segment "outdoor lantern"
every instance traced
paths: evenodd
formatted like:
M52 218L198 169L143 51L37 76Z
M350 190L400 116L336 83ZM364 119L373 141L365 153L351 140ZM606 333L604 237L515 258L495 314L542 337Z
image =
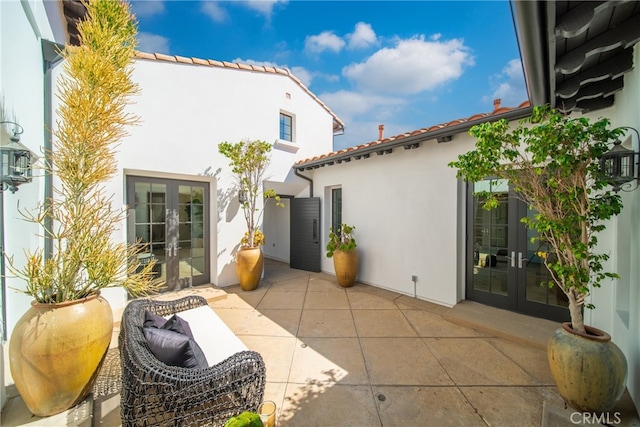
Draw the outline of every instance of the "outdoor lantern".
M614 143L613 147L600 158L600 169L610 184L616 192L620 190L623 185L637 179L637 162L636 157L640 154L622 146L622 141L618 138ZM635 131L640 138L636 129L628 127L623 128Z
M37 156L21 143L19 135L23 133L23 129L18 123L3 120L0 124L10 124L14 125L7 142L5 135L3 131L0 138L0 158L1 164L0 187L0 191L8 189L13 193L17 192L17 187L24 183L31 182L32 178L32 166L37 160Z

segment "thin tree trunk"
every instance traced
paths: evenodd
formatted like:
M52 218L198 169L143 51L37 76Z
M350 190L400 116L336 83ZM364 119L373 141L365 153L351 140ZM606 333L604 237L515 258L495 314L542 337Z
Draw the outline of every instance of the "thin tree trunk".
M584 303L584 295L580 295L577 291L575 287L572 286L566 294L569 300L569 308L572 325L572 329L577 332L586 334L586 330L585 330L582 312L582 306Z

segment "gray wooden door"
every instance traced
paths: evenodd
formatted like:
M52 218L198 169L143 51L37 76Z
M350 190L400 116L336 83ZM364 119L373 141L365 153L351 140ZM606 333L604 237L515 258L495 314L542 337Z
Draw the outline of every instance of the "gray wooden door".
M290 267L292 268L315 272L320 272L321 251L320 242L321 242L320 231L320 198L292 198L290 208Z

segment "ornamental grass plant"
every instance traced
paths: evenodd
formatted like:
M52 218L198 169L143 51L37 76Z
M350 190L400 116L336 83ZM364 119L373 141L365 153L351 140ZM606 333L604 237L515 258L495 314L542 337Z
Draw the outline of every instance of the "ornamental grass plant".
M116 154L121 139L127 134L126 128L137 123L139 118L126 112L130 97L138 92L138 88L131 78L137 31L137 25L131 13L129 4L123 1L94 0L83 4L87 9L86 18L78 23L80 46L67 46L62 53L64 73L58 83L57 97L60 103L54 133L53 149L46 154L44 169L54 177L53 196L35 209L22 212L26 219L42 226L44 238L53 241L53 252L47 257L43 248L26 253L26 266L17 268L9 258L9 267L13 273L25 280L27 288L22 291L41 303L57 303L80 299L96 293L105 288L123 286L132 296L147 295L160 287L154 280L153 262L140 266L137 255L146 248L137 245L114 241L113 234L124 226L127 208L113 208L113 195L107 193L105 183L114 178L118 172Z

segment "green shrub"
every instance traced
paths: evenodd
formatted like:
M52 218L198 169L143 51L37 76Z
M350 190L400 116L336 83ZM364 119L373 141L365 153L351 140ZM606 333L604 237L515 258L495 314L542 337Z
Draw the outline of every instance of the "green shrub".
M333 228L330 228L329 241L326 246L327 253L326 257L331 258L336 250L347 251L355 249L357 246L355 239L352 235L353 230L355 230L355 226L349 226L345 224L341 224L340 228L334 231Z
M244 412L236 416L231 418L225 423L225 427L264 427L260 417L257 413L249 412Z

